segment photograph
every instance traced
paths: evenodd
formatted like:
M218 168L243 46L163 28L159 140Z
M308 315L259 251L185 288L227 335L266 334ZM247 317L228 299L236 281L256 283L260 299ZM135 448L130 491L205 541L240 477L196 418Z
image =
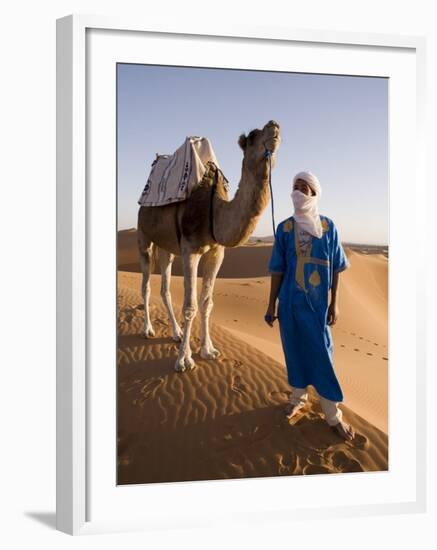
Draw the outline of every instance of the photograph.
M389 79L384 77L302 73L260 70L116 63L117 178L117 349L117 485L331 474L360 474L389 471L388 367L389 180Z

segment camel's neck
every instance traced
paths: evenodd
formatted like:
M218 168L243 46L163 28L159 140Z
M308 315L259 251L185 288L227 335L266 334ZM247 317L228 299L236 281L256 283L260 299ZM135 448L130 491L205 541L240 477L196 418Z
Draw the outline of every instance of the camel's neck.
M268 168L266 162L262 162L257 166L257 170L252 170L247 166L247 162L243 159L242 174L239 186L234 198L230 202L217 196L214 202L214 210L213 214L215 239L221 244L228 247L235 247L245 242L252 233L259 218L267 205L270 198L270 192L268 182Z

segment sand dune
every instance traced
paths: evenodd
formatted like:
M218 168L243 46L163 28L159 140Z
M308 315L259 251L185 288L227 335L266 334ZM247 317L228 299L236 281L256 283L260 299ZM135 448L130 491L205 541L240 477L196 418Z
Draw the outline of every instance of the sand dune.
M218 275L219 278L238 278L261 277L267 274L266 269L271 253L271 243L248 243L245 247L233 248L226 249L225 259ZM137 238L136 230L124 230L118 232L118 254L117 263L119 271L136 272L140 272L137 247ZM173 265L173 274L177 276L183 276L181 260L177 256ZM199 267L199 274L202 274L202 260ZM156 266L155 273L159 273L159 266Z
M345 403L355 411L384 432L388 433L388 360L387 337L387 259L375 258L348 251L351 268L341 275L340 304L340 318L333 330L335 363L337 372L345 397ZM248 279L218 279L215 288L212 320L279 363L285 365L280 340L278 326L272 329L266 325L263 319L266 307L270 283L268 277L255 277ZM183 277L174 276L172 280L172 295L179 317L183 296ZM124 273L122 286L129 286L136 291L140 288L141 275L135 273ZM152 296L159 297L160 276L152 275ZM245 247L239 249L242 264L244 263ZM234 263L234 269L239 269L239 263Z
M277 327L270 329L263 321L269 282L268 277L258 275L258 261L246 278L218 279L215 289L212 337L222 354L216 361L205 361L198 356L199 341L198 322L195 323L193 337L194 357L198 366L192 373L176 374L173 369L178 347L170 338L166 315L159 299L159 276L152 276L152 316L157 337L148 341L140 337L144 309L139 292L141 276L136 273L119 273L118 297L119 317L118 365L119 445L118 483L129 483L361 471L387 470L388 464L387 411L387 261L385 257L367 256L348 250L352 268L342 275L341 317L334 330L336 368L344 390L347 406L342 405L346 420L353 424L358 433L353 443L344 443L324 422L318 403L313 394L300 420L293 427L284 422L283 407L289 392ZM270 256L270 246L260 245L236 249L233 264L228 264L240 275L240 262L250 267L247 257L249 249ZM172 292L178 316L182 297L183 279L175 276L172 283ZM126 260L127 255L121 249L118 260Z

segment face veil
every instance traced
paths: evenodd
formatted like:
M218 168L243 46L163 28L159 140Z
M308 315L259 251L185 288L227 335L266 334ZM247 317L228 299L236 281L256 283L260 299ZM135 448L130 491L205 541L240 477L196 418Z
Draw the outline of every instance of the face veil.
M319 238L323 235L323 230L318 209L318 202L321 195L321 187L318 178L310 172L299 172L293 179L293 187L297 180L302 180L306 182L315 194L308 196L298 190L293 190L291 196L294 207L294 212L293 216L296 221L302 228L313 236Z

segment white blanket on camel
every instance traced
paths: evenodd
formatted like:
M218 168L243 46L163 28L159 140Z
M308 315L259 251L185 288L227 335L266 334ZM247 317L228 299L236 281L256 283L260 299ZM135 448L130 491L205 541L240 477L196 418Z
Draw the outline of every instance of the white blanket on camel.
M158 155L152 164L152 168L146 184L137 204L143 206L160 206L186 200L190 195L195 186L202 180L208 162L212 161L219 167L218 162L209 140L204 137L191 136L187 137L183 145L177 149L173 155Z

